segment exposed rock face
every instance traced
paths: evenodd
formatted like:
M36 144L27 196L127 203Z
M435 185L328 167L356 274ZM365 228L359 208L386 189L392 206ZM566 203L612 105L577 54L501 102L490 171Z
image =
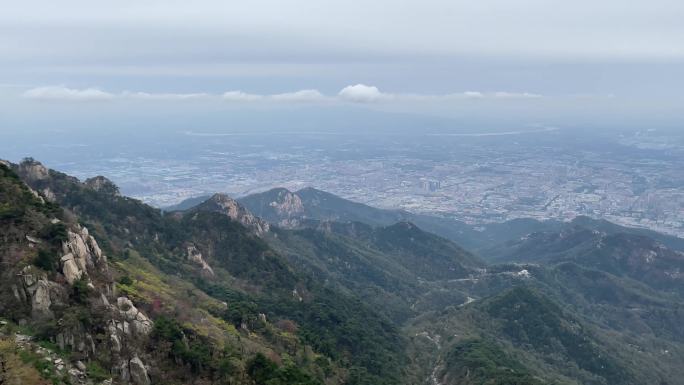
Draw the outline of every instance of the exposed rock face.
M150 333L153 327L153 323L144 313L137 309L129 299L125 297L119 297L115 304L111 305L113 318L108 323L106 329L109 336L109 346L114 357L118 357L130 350L131 342ZM118 373L123 383L127 383L130 379L129 363L125 358L117 368Z
M119 297L116 304L119 314L123 318L123 322L116 325L117 329L122 330L124 334L141 335L146 335L150 333L154 324L145 314L138 310L128 298L124 297Z
M37 319L49 319L53 317L53 312L49 309L52 304L51 293L59 288L57 285L47 280L46 276L39 277L37 271L31 266L26 266L21 273L21 286L13 285L12 290L16 299L24 303L30 303L32 318Z
M83 272L78 266L74 259L73 253L68 253L61 258L62 267L62 271L67 281L71 285L73 285L75 281L79 280L82 276Z
M31 188L29 186L29 190L41 203L45 203L45 201L41 195L37 192Z
M37 181L46 179L49 177L49 173L48 169L39 162L32 159L27 159L19 165L19 170L22 175L29 181Z
M69 241L65 244L66 250L71 252L77 265L80 270L85 271L87 270L88 266L92 266L93 264L88 247L87 247L81 234L77 234L70 231L68 231L68 237Z
M125 384L150 385L149 369L138 356L144 344L140 340L152 330L153 322L124 296L113 301L116 296L106 257L94 237L90 235L88 229L77 225L72 215L60 216L61 220L39 210L35 210L36 219L16 227L22 231L12 235L13 253L1 256L2 263L0 271L6 281L3 285L3 302L0 306L0 315L4 316L8 306L18 307L11 315L19 325L37 326L49 326L49 338L61 348L71 352L74 363L52 356L54 367L50 369L62 379L73 384L89 384L93 381L87 377L85 362L91 362L95 356L101 362L112 364L109 369L118 376L120 372ZM55 195L45 186L51 186L52 178L57 176L39 163L29 159L18 166L7 164L25 181L36 182L31 192L40 200L55 200ZM42 267L34 264L26 266L15 257L21 255L28 262L35 254L36 248L57 254L59 261L58 269L63 275L53 272L46 274ZM55 224L65 221L66 231L60 251L53 248L51 243L42 237L42 228L48 222ZM100 191L119 193L115 186L104 178L94 178L85 182L88 187ZM89 289L87 302L70 294L75 291L70 286L83 278ZM64 193L58 185L55 190L59 196ZM29 347L28 342L17 341L19 345ZM68 177L74 184L79 182L74 178ZM0 328L7 324L0 321ZM6 295L10 301L5 302Z
M215 194L208 200L196 207L196 210L219 212L240 223L244 226L252 230L258 235L262 235L270 230L268 223L253 215L246 209L236 202L235 200L224 194Z
M129 370L131 383L135 385L150 385L151 382L144 364L137 355L129 361Z
M52 318L52 313L49 308L52 303L50 299L50 283L45 276L38 277L38 272L34 270L32 266L26 266L21 272L21 286L14 285L12 288L15 298L24 303L29 303L31 306L31 316L38 319Z
M214 276L214 272L210 265L204 260L202 255L196 247L195 245L189 245L187 248L187 258L192 262L198 265L202 268L202 273L209 276Z
M27 241L32 244L38 244L42 243L42 240L39 239L31 236L30 235L26 235L25 237Z
M77 325L72 327L63 329L57 334L55 340L60 349L67 349L72 351L81 353L86 356L94 355L96 352L95 342L92 336L88 333L82 325Z
M117 354L121 352L122 348L122 341L119 335L120 331L123 335L124 331L123 328L123 323L119 323L122 327L120 330L117 326L117 322L112 320L108 325L108 329L110 338L110 344L112 352Z
M48 188L46 188L42 190L42 192L46 199L50 202L56 202L56 197L53 191Z
M294 193L285 188L275 188L264 192L243 197L238 201L256 215L272 223L277 223L279 227L294 228L301 226L301 221L306 215L306 209L303 199L296 193Z
M87 275L88 270L95 267L99 268L101 272L106 272L108 268L106 256L103 254L96 241L89 233L87 228L83 227L79 232L73 232L69 230L67 233L68 241L63 243L62 247L64 254L61 259L62 271L68 282L72 284L84 275Z
M301 198L296 194L286 189L282 189L277 192L276 200L272 201L269 205L275 209L277 213L281 216L292 217L302 215L304 212L304 207Z
M302 200L297 194L283 188L284 189L278 189L274 200L269 203L269 207L273 208L278 218L278 225L285 228L295 228L300 226L300 218L304 216L305 210Z
M103 176L97 176L85 180L84 184L88 187L94 190L108 194L117 196L120 195L119 189L112 181L107 178Z
M45 279L40 279L36 284L35 290L32 297L32 314L33 318L52 318L52 313L50 307L52 303L50 297L50 287L49 282Z

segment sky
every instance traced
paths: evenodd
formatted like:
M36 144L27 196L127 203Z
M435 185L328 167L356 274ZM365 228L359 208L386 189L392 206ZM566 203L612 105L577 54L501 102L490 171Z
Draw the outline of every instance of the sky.
M369 109L381 113L405 113L454 119L455 124L485 122L524 125L584 126L591 125L679 127L684 120L684 43L684 3L680 0L582 0L570 1L540 0L304 1L256 0L252 1L176 0L62 1L27 0L6 3L0 13L0 131L8 132L48 126L60 129L106 121L108 128L139 121L152 126L170 113L191 122L198 114L210 117L202 123L221 128L226 116L239 111L259 115L294 110L305 116L315 110L341 109L350 112Z

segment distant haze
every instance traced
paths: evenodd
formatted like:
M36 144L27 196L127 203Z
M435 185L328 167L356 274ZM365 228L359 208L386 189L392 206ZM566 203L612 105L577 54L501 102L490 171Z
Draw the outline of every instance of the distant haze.
M168 113L192 122L192 117L205 116L203 125L221 127L237 109L257 116L266 111L289 109L306 114L316 109L375 110L455 118L460 124L489 122L519 125L620 126L678 127L683 120L681 106L684 83L684 2L672 0L638 1L549 1L531 0L374 2L348 1L261 1L239 2L211 1L121 1L108 3L81 1L21 1L2 8L0 25L0 130L6 131L45 127L61 129L85 125L99 127L97 119L104 119L109 126L139 124L162 125Z

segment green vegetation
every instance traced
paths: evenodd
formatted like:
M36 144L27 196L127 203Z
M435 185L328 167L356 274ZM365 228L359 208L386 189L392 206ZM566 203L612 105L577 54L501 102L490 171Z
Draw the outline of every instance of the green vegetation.
M68 240L67 233L67 229L63 222L58 222L56 223L51 223L43 228L41 231L40 237L44 239L49 243L57 246L61 246L62 242L66 242Z
M247 366L247 372L256 385L323 385L321 381L313 378L291 363L280 367L261 353L257 353L253 358L248 361Z
M548 355L549 359L554 356L560 359L574 361L579 368L605 378L610 383L627 383L631 378L630 373L602 350L592 334L584 328L582 324L567 314L555 303L535 290L524 286L518 286L500 295L493 298L483 305L487 313L499 320L501 331L515 343L519 346L529 346Z
M34 384L47 383L46 380L53 384L63 384L62 377L55 369L51 361L44 360L44 357L26 349L19 349L15 348L15 354L20 358L22 365L33 367L36 371L29 371L24 368L19 372L19 376L24 377L21 381L28 381L26 382L19 382L21 383ZM0 359L12 354L6 348L3 349L3 343L0 339ZM38 376L42 377L41 381L38 377ZM8 343L4 343L6 347Z
M101 382L111 377L109 371L102 367L101 364L96 361L91 361L93 362L88 363L86 367L86 373L89 378L96 382Z
M36 257L33 262L36 266L44 270L49 272L53 272L57 269L59 260L59 255L58 255L51 251L43 249L40 249Z
M444 368L441 373L441 377L447 377L450 383L456 383L464 385L541 385L545 383L534 376L532 372L504 351L493 342L481 339L467 339L456 344L445 357Z
M301 302L292 298L272 297L254 297L250 300L245 296L220 286L204 286L206 292L228 303L228 309L218 315L237 327L244 322L253 329L258 317L258 309L279 318L294 320L300 327L297 333L304 342L311 345L315 350L350 368L358 376L354 381L350 379L348 384L396 384L400 377L403 364L402 348L404 343L396 327L356 299L349 298L324 288L314 288L312 301Z
M116 282L116 296L126 296L156 322L148 337L124 338L124 355L136 354L154 369L149 373L155 383L215 383L269 385L392 385L421 382L433 374L445 385L637 384L654 385L673 383L684 374L680 364L684 356L683 305L676 292L663 293L654 284L660 271L676 271L669 254L659 254L653 270L638 270L638 257L620 259L630 251L648 249L649 243L633 237L609 237L598 252L590 230L565 237L545 235L531 237L536 243L518 251L565 262L538 266L496 265L481 269L482 261L456 245L406 222L379 228L361 223L306 221L305 228L290 231L276 228L262 238L220 212L195 211L165 214L139 201L116 195L116 187L98 179L86 184L51 170L48 177L30 181L32 190L52 194L65 210L33 193L11 169L0 165L0 256L7 269L0 271L0 312L12 322L3 330L20 330L55 352L58 333L68 331L82 338L87 333L97 347L95 354L68 345L60 355L85 362L90 379L103 381L116 360L101 344L110 344L108 325L112 315L100 305L100 291ZM109 270L89 269L87 277L68 285L59 271L61 245L78 224L87 226L110 261ZM47 272L52 300L48 317L33 311L20 271L30 263L34 278ZM311 213L329 218L342 210L350 209L348 218L369 218L366 206L327 201L340 207L322 207ZM15 355L19 367L35 374L44 369L30 354ZM210 275L188 257L188 247L195 247L214 271ZM498 238L527 231L511 227L499 227ZM313 190L304 190L301 196L324 200L333 198ZM381 220L398 217L401 213L383 211ZM567 250L571 262L554 258ZM538 224L521 222L522 229L538 228ZM29 323L20 329L15 326L21 319ZM524 268L530 276L517 273Z
M203 336L199 335L191 329L183 327L174 319L165 316L161 316L156 319L153 331L151 336L155 342L155 349L157 354L166 355L175 362L188 368L192 374L205 376L220 381L230 380L240 376L242 354L228 347L221 349L214 345ZM283 385L298 384L300 382L276 382Z
M74 282L72 287L71 298L78 304L87 304L88 300L88 296L90 295L90 289L88 286L88 280L86 277L82 277Z

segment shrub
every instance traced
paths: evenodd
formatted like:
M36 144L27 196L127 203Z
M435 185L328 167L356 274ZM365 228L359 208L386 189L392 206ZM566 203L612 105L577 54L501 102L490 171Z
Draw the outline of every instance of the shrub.
M322 382L312 377L294 364L285 365L279 368L276 364L261 353L257 353L247 364L247 372L257 385L320 385Z
M93 361L88 364L86 372L89 378L98 383L111 378L110 373L105 369L97 362Z
M44 249L40 249L36 257L33 262L34 265L44 270L49 272L56 271L58 264L58 256L53 252Z
M88 297L90 293L90 289L88 286L88 279L85 277L81 277L80 279L74 282L72 289L71 297L76 303L81 304L86 304L88 301Z
M47 239L51 244L56 245L60 245L68 240L67 227L61 222L57 222L59 223L50 224L44 227L41 231L41 236Z
M133 284L133 280L127 275L120 277L118 281L119 284L129 286Z

